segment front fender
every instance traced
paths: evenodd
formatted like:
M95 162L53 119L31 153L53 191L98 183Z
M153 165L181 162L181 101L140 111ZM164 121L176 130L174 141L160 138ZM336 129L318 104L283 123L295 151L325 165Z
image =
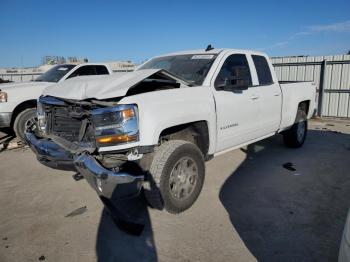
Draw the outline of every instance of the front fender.
M164 129L182 124L200 121L205 121L208 123L209 139L209 148L208 153L210 154L214 152L216 141L216 119L214 99L213 98L212 93L208 87L200 86L202 87L186 87L177 89L165 90L141 94L124 98L119 102L127 104L132 103L138 105L139 113L140 143L141 146L153 145L158 144L160 134Z

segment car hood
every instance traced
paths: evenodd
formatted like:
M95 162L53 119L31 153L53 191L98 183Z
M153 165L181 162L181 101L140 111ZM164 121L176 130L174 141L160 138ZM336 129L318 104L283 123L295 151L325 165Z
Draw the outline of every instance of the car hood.
M169 78L186 85L186 82L172 75L167 71L160 69L144 69L127 73L123 73L108 75L76 77L51 86L45 89L42 95L45 96L51 96L59 98L76 100L95 99L105 99L125 96L128 90L145 79L154 75L162 75L169 79Z
M40 87L44 88L48 86L52 85L55 83L47 82L38 82L32 81L30 82L10 83L2 84L0 86L0 90L3 91L10 91L19 89L24 88L36 87Z

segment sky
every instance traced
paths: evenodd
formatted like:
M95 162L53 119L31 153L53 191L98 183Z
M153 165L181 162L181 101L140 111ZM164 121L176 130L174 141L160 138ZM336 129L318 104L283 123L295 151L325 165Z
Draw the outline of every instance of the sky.
M272 56L299 55L321 55L344 54L350 50L350 0L307 0L253 1L249 0L239 1L218 0L214 1L189 1L182 0L172 1L142 0L125 1L55 0L46 1L32 0L0 0L0 67L9 67L36 66L41 64L42 57L46 55L86 57L92 62L101 62L119 60L129 60L139 63L153 56L175 51L191 49L204 49L209 43L218 48L228 48L251 49L265 52Z

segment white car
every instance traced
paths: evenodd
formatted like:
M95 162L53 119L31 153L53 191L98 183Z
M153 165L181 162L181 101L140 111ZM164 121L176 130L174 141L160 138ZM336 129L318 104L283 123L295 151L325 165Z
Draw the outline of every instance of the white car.
M111 200L134 195L143 187L150 205L158 209L165 209L171 213L179 213L189 208L198 197L203 185L205 173L204 162L216 156L274 135L281 133L287 146L297 148L303 145L307 132L307 121L315 111L316 85L310 82L279 83L271 63L265 53L244 50L207 48L206 50L196 50L174 53L156 57L148 61L133 72L119 76L113 75L102 78L98 76L72 80L48 87L39 100L38 116L41 134L37 135L30 131L26 133L26 140L36 154L40 162L51 167L66 170L76 170L83 175L107 206Z
M39 76L36 80L29 82L2 84L0 86L0 128L9 127L13 128L19 138L23 140L24 138L24 133L26 126L33 124L34 119L36 116L36 110L37 100L45 88L56 83L62 82L66 80L77 76L92 75L107 75L112 73L108 65L104 64L85 63L83 64L64 64L55 66L43 74Z

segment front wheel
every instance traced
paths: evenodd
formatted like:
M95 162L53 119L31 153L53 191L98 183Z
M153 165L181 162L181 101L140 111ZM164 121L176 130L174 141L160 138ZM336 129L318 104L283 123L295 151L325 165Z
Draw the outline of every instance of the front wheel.
M14 122L13 128L15 132L17 137L24 142L25 141L24 136L24 134L27 128L32 126L35 124L37 116L36 113L36 109L34 108L30 108L26 109L17 115Z
M283 133L284 142L286 146L293 148L297 148L301 147L304 143L307 135L307 116L305 112L301 110L298 110L296 120L292 127L288 130Z
M157 209L162 209L164 208L170 213L176 214L182 212L191 207L198 197L201 191L204 182L205 172L205 166L202 154L198 147L192 143L180 140L172 140L162 144L155 153L149 172L149 177L150 187L145 189L145 196L150 205Z

